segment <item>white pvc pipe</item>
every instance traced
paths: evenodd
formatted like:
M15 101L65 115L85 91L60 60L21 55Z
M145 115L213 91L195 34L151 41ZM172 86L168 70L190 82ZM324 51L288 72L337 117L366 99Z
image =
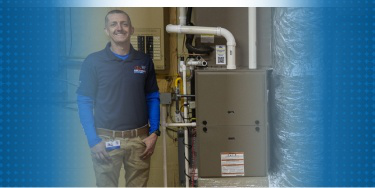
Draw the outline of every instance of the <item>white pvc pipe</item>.
M187 63L187 65L194 66L207 66L207 62L203 60L199 60L197 61L193 60L189 60Z
M163 145L163 171L164 187L168 187L167 182L167 154L166 137L167 137L166 132L166 126L167 110L166 105L162 105L161 110L161 123L162 127Z
M256 37L256 8L254 7L250 8L248 8L249 28L249 65L249 69L255 69L257 68L256 45L257 44Z
M219 27L210 27L196 26L192 26L174 25L170 24L166 26L166 28L167 32L172 33L194 34L212 34L225 37L227 41L227 45L236 45L235 39L231 32L230 33L227 29Z
M179 24L182 25L186 25L186 7L180 7L179 10Z
M186 127L184 130L184 137L185 153L184 151L185 159L185 174L190 174L189 173L189 154L188 141L189 139L188 134L188 130ZM186 66L183 61L180 64L180 68L182 69L183 75L182 82L183 80L183 95L186 95L187 93L187 89L186 70ZM188 117L187 107L186 102L187 104L187 100L185 97L184 99L184 119ZM189 182L190 184L189 177L186 175L185 175L185 183L186 187L189 187Z
M193 34L211 34L219 36L223 36L227 41L227 59L228 57L227 69L236 69L235 60L235 48L236 44L235 39L231 32L224 28L218 27L208 27L196 26L192 26L172 25L170 24L166 26L166 30L168 33L172 33Z
M192 122L190 123L167 123L166 126L169 127L192 127L196 126L196 122Z

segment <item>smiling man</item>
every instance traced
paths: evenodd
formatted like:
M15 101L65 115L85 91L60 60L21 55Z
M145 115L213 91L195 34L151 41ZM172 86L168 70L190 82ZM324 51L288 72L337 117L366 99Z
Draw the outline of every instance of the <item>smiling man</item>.
M136 51L130 43L130 37L134 32L129 15L125 12L120 10L112 10L105 16L105 32L108 36L110 41L103 50L89 55L82 65L80 77L80 84L77 90L77 101L79 109L79 116L91 150L95 173L97 186L112 187L117 187L122 164L124 163L126 187L139 187L147 185L150 163L150 157L153 153L157 139L160 134L159 127L160 118L159 95L154 66L152 59L143 53Z

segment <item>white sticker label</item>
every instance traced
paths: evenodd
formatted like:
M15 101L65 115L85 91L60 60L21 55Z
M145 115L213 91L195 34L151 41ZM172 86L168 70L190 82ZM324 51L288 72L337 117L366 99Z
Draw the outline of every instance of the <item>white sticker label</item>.
M243 176L245 175L244 170L244 152L222 152L221 155L221 172L222 176Z
M112 140L114 141L109 141L105 142L106 148L108 150L120 149L120 140Z
M226 63L226 46L224 45L216 45L216 64L221 65L225 65Z

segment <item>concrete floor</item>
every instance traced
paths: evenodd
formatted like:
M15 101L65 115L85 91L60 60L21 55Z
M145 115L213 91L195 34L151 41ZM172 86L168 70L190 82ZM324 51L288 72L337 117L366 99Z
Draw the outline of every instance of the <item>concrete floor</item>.
M269 177L224 177L222 178L198 178L198 186L201 187L269 187L268 178Z

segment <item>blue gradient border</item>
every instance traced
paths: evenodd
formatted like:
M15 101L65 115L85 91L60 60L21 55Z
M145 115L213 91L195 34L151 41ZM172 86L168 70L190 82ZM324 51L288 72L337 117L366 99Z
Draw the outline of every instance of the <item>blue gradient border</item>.
M88 158L84 158L85 154L83 147L87 148L86 143L77 141L83 135L78 122L72 122L71 112L64 110L63 106L65 95L64 91L65 83L60 81L62 45L65 41L62 32L63 16L61 8L47 7L42 8L34 7L1 7L0 28L0 86L0 167L0 186L94 186L94 181L88 183L87 172L82 171Z
M54 1L48 0L1 0L0 5L3 7L140 7L144 6L151 7L369 7L374 6L374 2L370 0L247 0L234 0L229 2L225 1L217 1L213 2L209 1L193 0L178 0L180 1L164 0L155 1L153 0L140 0L136 1L126 0L52 0Z
M68 113L60 108L64 85L59 80L61 45L63 41L61 32L62 7L129 6L141 5L140 3L105 1L19 1L1 0L0 5L1 19L0 26L0 132L0 186L93 186L91 179L87 178L84 171L76 171L84 167L83 163L88 160L82 152L82 147L86 147L85 143L77 143L84 132L77 132L77 127L71 121ZM324 122L324 145L325 151L322 162L324 178L314 185L319 186L375 186L375 144L374 77L375 62L374 27L374 2L353 0L341 1L320 1L304 4L297 0L290 1L276 1L266 1L258 6L299 6L324 7L324 19L322 23L323 38L321 40L325 50L321 76L324 81L322 85L323 97L322 111ZM230 5L243 6L256 6L258 1L251 2L235 1ZM189 2L181 1L179 5L188 6ZM197 5L197 1L192 1L192 5ZM156 5L150 2L149 5Z
M375 173L374 169L375 163L374 149L375 139L375 127L374 94L375 90L374 85L375 70L374 51L374 8L370 7L342 7L340 8L328 8L325 10L324 33L324 45L327 50L324 60L324 75L325 80L324 95L325 99L324 108L326 131L325 147L328 149L327 153L327 157L324 164L329 175L326 181L326 185L331 186L375 186Z

